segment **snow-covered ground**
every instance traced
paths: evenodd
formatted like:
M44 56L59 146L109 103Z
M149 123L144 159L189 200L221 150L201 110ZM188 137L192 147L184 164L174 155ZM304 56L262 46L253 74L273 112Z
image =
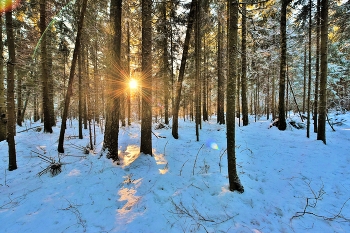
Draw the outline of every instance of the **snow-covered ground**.
M343 115L330 115L331 121L343 122L334 126L335 132L327 125L327 146L317 139L313 131L310 138L306 138L306 130L289 127L286 131L280 131L275 127L268 129L271 122L263 118L256 122L251 118L250 126L236 128L237 159L239 176L246 191L242 194L228 191L225 125L217 125L214 117L208 122L203 122L203 128L200 132L200 142L195 141L195 128L193 122L180 120L179 140L172 139L170 128L154 129L153 141L154 157L139 154L140 132L140 125L135 123L120 130L121 161L120 166L101 155L103 136L100 128L96 128L97 135L95 151L84 155L84 148L89 142L87 129L84 133L85 137L82 141L73 136L78 135L77 121L73 121L66 131L65 152L60 158L62 172L52 177L49 171L39 177L38 173L46 168L49 164L38 157L38 154L53 158L58 161L57 147L60 121L52 134L44 134L33 129L18 133L16 137L18 170L8 172L8 150L6 142L0 142L0 226L1 232L141 232L327 232L350 232L350 113ZM25 127L17 128L18 132L34 126L27 122Z

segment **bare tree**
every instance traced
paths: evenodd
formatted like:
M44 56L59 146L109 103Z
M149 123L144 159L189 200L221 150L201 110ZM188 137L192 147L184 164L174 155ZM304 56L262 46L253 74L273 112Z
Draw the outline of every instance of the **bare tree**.
M183 46L183 50L181 63L179 72L179 76L176 85L176 95L173 108L173 119L172 130L172 134L175 139L179 139L178 132L178 117L180 105L181 96L182 84L184 77L185 68L188 55L189 45L191 34L195 17L196 7L196 0L192 0L190 8L190 10L188 18L188 23L186 31L185 41Z
M80 49L81 43L80 43L83 26L85 13L86 11L87 4L87 0L83 0L78 24L78 28L75 45L70 72L68 84L68 88L66 93L64 109L62 117L62 121L61 126L59 138L58 148L58 152L60 153L64 153L64 146L63 148L64 140L64 136L66 127L66 123L68 114L68 110L71 96L72 96L73 88L73 84L75 73L75 69L77 61L78 54Z

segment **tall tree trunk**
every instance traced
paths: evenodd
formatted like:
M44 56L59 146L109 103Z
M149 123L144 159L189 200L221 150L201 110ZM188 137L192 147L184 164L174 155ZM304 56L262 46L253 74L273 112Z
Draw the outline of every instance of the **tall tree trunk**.
M58 152L60 153L64 153L64 148L63 146L64 142L64 138L68 113L69 103L70 105L70 99L72 95L73 88L73 84L75 73L75 69L78 55L80 47L80 43L82 31L84 20L85 13L87 5L87 0L83 0L82 6L79 19L78 28L75 45L70 72L68 84L68 88L66 93L64 109L62 118L62 122L60 131L58 147Z
M217 98L217 123L221 124L225 124L225 116L224 112L225 98L224 100L225 94L224 82L223 65L223 27L221 22L222 20L220 17L218 20L218 52L217 50L218 56L217 62L218 70L218 77ZM218 16L220 16L222 12L221 8L219 12L218 11Z
M127 58L127 75L129 78L130 81L130 24L128 20L127 25ZM128 105L127 103L128 109L128 124L130 127L131 123L131 96L132 92L130 87L128 90Z
M281 49L280 73L279 86L279 103L278 107L279 115L279 122L278 129L281 130L285 130L287 125L286 124L285 106L284 99L285 101L285 97L286 69L286 56L287 46L286 29L286 25L287 7L291 0L282 0L281 15L280 23Z
M44 117L44 132L48 133L52 133L53 132L52 128L49 103L49 88L48 84L49 78L48 74L47 53L47 36L45 32L46 26L46 0L40 0L40 25L39 23L41 35L42 37L40 46L41 48L41 67L42 87L42 91L43 101L42 101Z
M55 112L54 109L54 85L53 72L52 74L53 68L53 47L52 42L53 38L53 34L51 30L47 30L46 42L48 51L46 55L47 57L47 79L48 85L47 83L48 89L48 106L49 110L50 122L51 126L56 126Z
M229 70L227 80L227 146L228 171L229 181L229 189L232 191L237 191L243 194L244 189L240 182L237 171L236 163L235 142L235 109L236 87L237 69L238 47L237 49L238 41L238 11L239 5L238 0L228 0L228 14L229 18L228 39Z
M271 97L272 101L271 105L272 117L273 120L276 119L276 115L275 104L276 100L275 102L275 71L272 76L272 93Z
M162 10L162 15L163 25L162 30L164 35L162 43L163 43L163 78L164 98L164 116L165 124L168 125L169 123L169 76L168 67L169 69L168 58L168 51L167 47L168 45L167 24L167 7L166 9L167 4L166 0L163 1Z
M304 71L303 90L303 107L302 105L303 111L302 109L303 113L304 114L305 114L306 104L306 89L307 83L306 85L307 69L307 47L305 42L304 44L304 63L303 67ZM306 41L306 38L305 39Z
M201 58L201 51L200 20L200 5L199 1L196 0L196 9L195 30L195 114L196 134L196 140L199 141L199 127L201 119L200 102L200 68L201 68L200 64Z
M78 92L79 90L78 96L79 100L78 107L78 123L79 139L83 139L83 128L82 124L83 116L83 99L82 74L82 57L80 52L78 55L78 75L79 79L78 84Z
M184 45L183 50L181 63L179 72L179 76L176 85L176 95L173 108L173 119L172 130L172 134L175 139L179 139L178 130L178 119L180 104L181 97L182 83L184 78L184 74L188 53L190 38L194 20L195 16L196 7L196 0L192 0L191 4L186 33Z
M308 63L308 91L307 114L307 136L309 139L310 135L310 121L311 121L310 117L310 113L311 109L310 110L311 94L311 37L312 21L311 14L312 8L312 4L311 0L309 0L309 21L308 46L308 54L309 58Z
M328 53L327 46L328 48L328 0L322 0L321 3L321 42L320 51L321 55L320 74L320 81L319 104L319 114L318 125L317 140L322 140L326 145L326 126L327 104L327 73L328 63L327 59Z
M7 135L7 125L6 106L5 90L4 81L4 60L0 59L0 141L2 141L6 139ZM0 55L2 59L3 55L3 50L4 46L3 41L3 14L0 14Z
M89 119L88 112L88 104L87 99L89 87L88 86L88 70L87 65L88 67L88 60L85 58L89 55L84 53L88 53L86 47L87 47L83 40L82 42L81 40L81 48L79 52L81 54L82 64L82 76L83 82L82 80L83 101L82 99L83 107L83 119L84 129L88 129L88 117Z
M242 114L243 126L247 126L249 122L248 117L248 111L247 90L247 66L246 47L246 43L247 25L246 14L247 14L246 10L246 6L244 3L242 6L242 51L241 55L242 69L241 80L241 84L242 92L241 90L242 108Z
M315 68L316 72L315 77L315 84L314 111L313 115L314 125L314 133L317 133L318 129L318 114L319 88L320 64L319 66L320 58L320 11L320 0L317 0L317 8L316 27L316 61Z
M112 34L113 32L112 41L113 45L112 56L112 63L110 68L117 67L117 71L116 75L112 70L110 75L114 75L112 83L109 84L108 94L110 95L109 98L108 110L106 122L106 129L104 141L106 148L108 149L108 153L107 157L115 160L119 160L118 155L119 122L120 112L120 96L119 96L122 92L121 82L122 77L121 72L121 32L122 0L111 0L110 16L112 24ZM116 91L117 95L113 95Z
M14 95L15 87L15 67L14 69L15 63L15 46L14 41L13 28L12 11L8 11L5 13L6 21L6 28L8 48L9 59L7 63L7 119L8 117L7 124L7 137L9 157L9 165L8 169L11 171L17 169L16 155L15 138L16 123L15 114L15 99Z
M152 0L142 0L142 74L143 78L142 83L142 110L141 133L141 139L140 152L146 154L152 155Z
M19 69L17 72L17 91L17 115L16 113L17 120L17 124L18 126L22 126L22 111L23 107L22 94L22 79L23 71L22 73Z

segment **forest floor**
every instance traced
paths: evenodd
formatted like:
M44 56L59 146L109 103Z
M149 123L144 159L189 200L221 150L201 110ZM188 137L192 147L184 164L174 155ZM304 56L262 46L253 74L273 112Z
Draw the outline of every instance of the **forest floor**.
M17 127L16 145L18 170L8 172L8 149L6 141L0 142L0 214L1 232L143 232L254 232L350 232L350 113L337 115L333 113L328 116L334 124L335 132L327 125L327 146L316 139L316 134L312 132L310 138L306 138L306 128L297 129L288 124L287 130L279 131L276 127L268 128L272 121L262 117L255 122L251 116L249 126L236 128L236 153L239 176L245 190L242 194L228 191L226 147L226 126L216 124L216 118L212 117L209 122L204 122L200 131L200 141L196 142L194 122L179 120L179 140L172 139L171 128L153 129L153 157L139 153L140 135L140 124L136 123L120 129L120 164L107 159L102 150L103 136L102 128L96 127L96 146L94 151L85 151L89 141L89 131L84 129L84 139L80 140L76 137L78 133L77 121L70 122L66 134L64 154L58 155L57 149L60 121L54 129L54 134L45 134L36 128L25 130L38 125L27 121L23 127ZM50 163L44 160L52 161L61 164L50 171ZM288 120L293 120L300 126L304 125L296 115Z

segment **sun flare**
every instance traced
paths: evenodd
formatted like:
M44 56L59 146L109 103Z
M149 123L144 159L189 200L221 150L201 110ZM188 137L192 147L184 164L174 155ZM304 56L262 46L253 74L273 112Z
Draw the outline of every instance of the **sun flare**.
M136 89L138 86L138 84L136 80L135 79L131 79L129 82L129 87L132 89Z

